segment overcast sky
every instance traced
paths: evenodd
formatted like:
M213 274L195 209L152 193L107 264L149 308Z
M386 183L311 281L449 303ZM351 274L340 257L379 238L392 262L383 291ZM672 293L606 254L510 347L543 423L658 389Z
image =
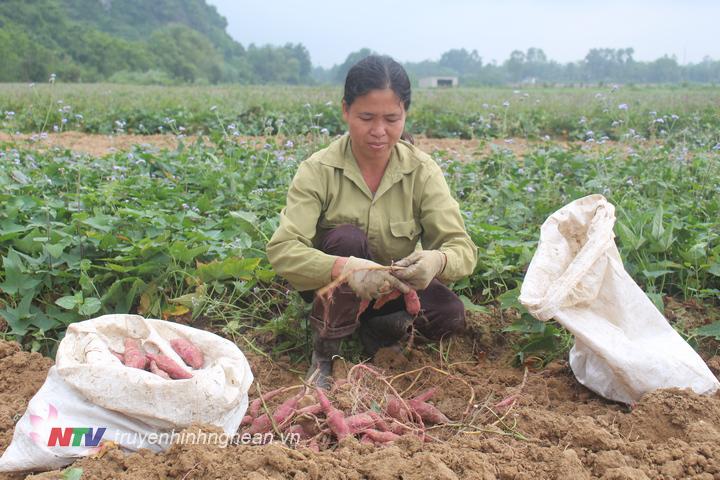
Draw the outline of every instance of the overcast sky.
M566 62L582 59L591 47L621 48L634 47L636 60L653 60L665 54L675 55L680 63L697 63L707 55L720 60L720 0L692 0L684 1L654 0L627 1L549 0L540 1L518 0L493 1L485 0L422 0L404 1L382 0L274 0L258 1L208 0L229 21L228 33L243 45L302 43L309 50L313 64L328 67L343 62L349 53L367 47L402 61L438 60L442 53L452 48L476 49L485 63L506 60L513 49L542 48L550 59Z

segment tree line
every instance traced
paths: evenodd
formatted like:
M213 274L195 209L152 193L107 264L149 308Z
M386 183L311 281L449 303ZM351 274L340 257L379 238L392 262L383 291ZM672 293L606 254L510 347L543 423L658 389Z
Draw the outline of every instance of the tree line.
M53 72L61 81L76 82L108 81L122 83L159 84L191 83L208 84L231 83L254 84L341 84L350 66L373 51L365 49L350 53L344 62L329 68L313 67L309 51L301 44L243 46L227 35L227 20L203 0L44 0L5 0L0 3L0 82L45 82ZM714 84L720 79L720 62L709 58L695 64L680 65L675 57L666 56L647 62L634 60L634 49L594 48L584 58L574 62L562 63L549 59L541 48L513 51L503 63L485 62L477 51L460 48L447 51L439 59L404 63L413 80L428 76L456 76L464 86L513 84L678 83L684 82Z

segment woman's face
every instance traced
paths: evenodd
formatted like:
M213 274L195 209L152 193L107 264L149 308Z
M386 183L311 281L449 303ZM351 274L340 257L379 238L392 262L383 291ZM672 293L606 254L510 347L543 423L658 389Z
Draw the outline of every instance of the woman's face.
M343 117L347 124L351 140L353 153L358 161L387 161L393 148L400 138L404 130L406 114L403 104L399 98L391 89L372 90L368 93L355 99L349 107L343 101Z

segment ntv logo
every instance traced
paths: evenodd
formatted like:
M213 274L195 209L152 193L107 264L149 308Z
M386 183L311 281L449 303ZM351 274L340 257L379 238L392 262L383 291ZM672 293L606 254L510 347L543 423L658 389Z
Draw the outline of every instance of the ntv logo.
M82 437L85 437L84 446L91 447L97 447L99 444L106 430L106 427L97 428L95 433L93 427L74 427L66 428L52 427L47 445L48 447L57 446L57 445L65 447L69 446L82 446L81 441ZM72 438L72 445L70 444Z
M47 419L37 415L30 415L30 421L34 431L28 433L36 444L43 445L50 447L58 446L67 447L71 446L76 447L82 446L91 447L98 447L106 430L105 427L98 428L86 427L50 427L48 432L49 424L56 423L58 416L58 410L51 404L49 404ZM47 443L43 440L47 437Z

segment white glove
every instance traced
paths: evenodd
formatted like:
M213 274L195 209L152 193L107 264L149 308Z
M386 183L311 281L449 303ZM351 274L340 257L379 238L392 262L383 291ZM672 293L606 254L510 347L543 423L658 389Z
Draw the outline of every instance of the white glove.
M376 299L395 290L397 290L404 294L411 290L408 286L377 263L370 260L350 256L348 259L341 272L341 276L348 275L347 282L357 296L365 300Z
M403 281L416 290L422 290L426 288L432 280L444 270L447 262L447 258L445 254L438 250L421 250L414 252L408 256L394 263L394 266L405 268L394 271L393 275Z

